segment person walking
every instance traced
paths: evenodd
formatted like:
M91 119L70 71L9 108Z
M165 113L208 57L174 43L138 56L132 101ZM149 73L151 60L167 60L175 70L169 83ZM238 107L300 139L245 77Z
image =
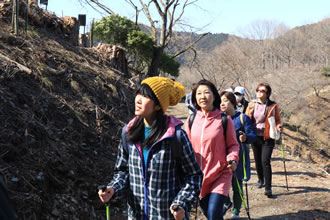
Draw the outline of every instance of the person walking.
M232 179L233 199L233 204L232 203L229 196L226 199L224 206L224 214L225 216L227 209L228 211L234 203L234 207L232 213L232 219L239 219L239 215L242 203L240 192L240 188L243 197L243 190L242 183L243 179L246 183L250 178L251 174L250 161L249 150L247 144L253 143L255 141L256 137L255 129L252 122L248 116L241 112L236 110L236 99L234 94L230 92L225 91L220 93L221 101L220 109L232 118L235 127L236 135L238 141L240 145L239 156L239 162L236 170Z
M192 144L198 163L202 170L204 175L200 196L200 206L205 216L210 220L214 220L223 219L223 206L225 199L228 195L231 184L232 174L236 169L238 161L239 145L237 141L234 125L232 119L227 116L223 116L220 110L220 97L214 84L207 80L201 80L196 85L192 92L192 101L197 111L193 121L189 121L185 125L185 129ZM224 120L228 122L224 128Z
M265 196L272 197L272 191L271 186L272 180L271 157L275 144L275 140L270 138L269 132L270 126L268 120L271 116L275 116L276 129L281 133L282 127L279 109L277 104L274 101L270 100L271 93L272 91L270 85L266 83L261 83L257 85L256 94L257 100L250 102L248 106L246 114L251 118L253 122L256 129L257 139L252 145L255 162L256 169L258 177L258 183L255 185L259 188L265 187Z
M123 129L123 138L119 144L117 158L114 170L114 176L105 191L99 190L98 194L102 202L106 203L110 200L120 196L125 189L128 189L128 215L129 219L137 219L141 220L154 219L173 219L180 220L189 218L189 212L194 202L197 201L201 186L203 175L201 170L196 161L193 149L185 131L181 129L183 123L174 117L165 115L168 106L174 106L180 101L185 92L184 87L179 83L164 77L149 77L141 82L141 85L137 91L135 99L135 116ZM180 158L179 161L175 154L181 148ZM173 147L176 140L181 146Z
M245 91L244 87L238 86L236 87L235 88L234 93L237 103L236 107L237 111L244 113L245 113L248 105L248 101L244 98L245 92Z

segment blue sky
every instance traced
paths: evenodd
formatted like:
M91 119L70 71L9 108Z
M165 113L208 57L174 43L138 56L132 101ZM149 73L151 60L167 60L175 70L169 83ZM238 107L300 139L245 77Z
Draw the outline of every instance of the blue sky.
M197 28L202 28L199 32L238 34L238 30L243 28L248 25L257 20L271 20L285 24L291 28L298 26L317 22L327 17L330 18L330 0L199 0L196 6L190 6L186 11L183 18L184 22L189 24ZM49 0L48 10L55 12L59 16L78 16L78 14L87 14L87 18L88 24L92 18L99 19L103 16L89 7L81 6L78 0ZM123 0L99 0L121 16L124 16L133 20L135 19L135 11ZM141 17L140 21L147 24L149 23Z

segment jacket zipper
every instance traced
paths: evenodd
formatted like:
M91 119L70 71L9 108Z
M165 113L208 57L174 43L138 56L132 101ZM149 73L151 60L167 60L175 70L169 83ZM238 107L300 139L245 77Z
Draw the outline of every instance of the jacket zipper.
M204 114L205 118L202 126L202 129L200 142L201 144L200 163L201 170L203 170L203 166L202 162L203 158L203 152L204 148L203 143L204 130L207 119L207 116L205 112Z
M147 173L148 163L149 153L150 153L152 148L158 143L168 138L172 137L174 136L169 136L155 142L150 148L148 152L146 164L146 168L144 165L144 163L142 163L142 167L144 179L144 200L145 198L144 205L144 211L147 216L145 216L145 219L148 219L148 205L147 192L148 194L147 187ZM135 147L138 152L141 159L144 162L143 156L142 156L140 151L136 145L135 143L134 145ZM142 149L142 144L141 147Z

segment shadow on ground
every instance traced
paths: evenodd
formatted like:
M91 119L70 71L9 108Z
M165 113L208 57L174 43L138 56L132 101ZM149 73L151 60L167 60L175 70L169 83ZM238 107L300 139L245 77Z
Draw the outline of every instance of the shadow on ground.
M280 215L267 216L259 218L253 218L253 216L251 216L251 219L260 220L258 219L281 220L293 220L297 219L302 220L328 220L330 216L330 212L314 209L316 210L307 210L299 211L295 213L291 213ZM245 218L240 218L243 219Z

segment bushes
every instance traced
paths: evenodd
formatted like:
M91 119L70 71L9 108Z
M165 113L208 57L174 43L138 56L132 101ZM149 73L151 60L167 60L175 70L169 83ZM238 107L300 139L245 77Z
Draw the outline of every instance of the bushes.
M111 16L103 18L100 21L96 22L94 30L96 39L107 43L112 44L119 45L126 48L129 56L130 62L133 66L138 72L146 72L148 67L151 65L152 57L153 59L156 44L151 36L140 29L135 23L128 19L124 17L117 15L111 15ZM159 68L161 72L169 74L173 76L178 76L179 70L180 65L177 59L163 52L161 58L161 64Z
M324 66L321 70L321 74L322 76L329 77L330 75L330 67Z

